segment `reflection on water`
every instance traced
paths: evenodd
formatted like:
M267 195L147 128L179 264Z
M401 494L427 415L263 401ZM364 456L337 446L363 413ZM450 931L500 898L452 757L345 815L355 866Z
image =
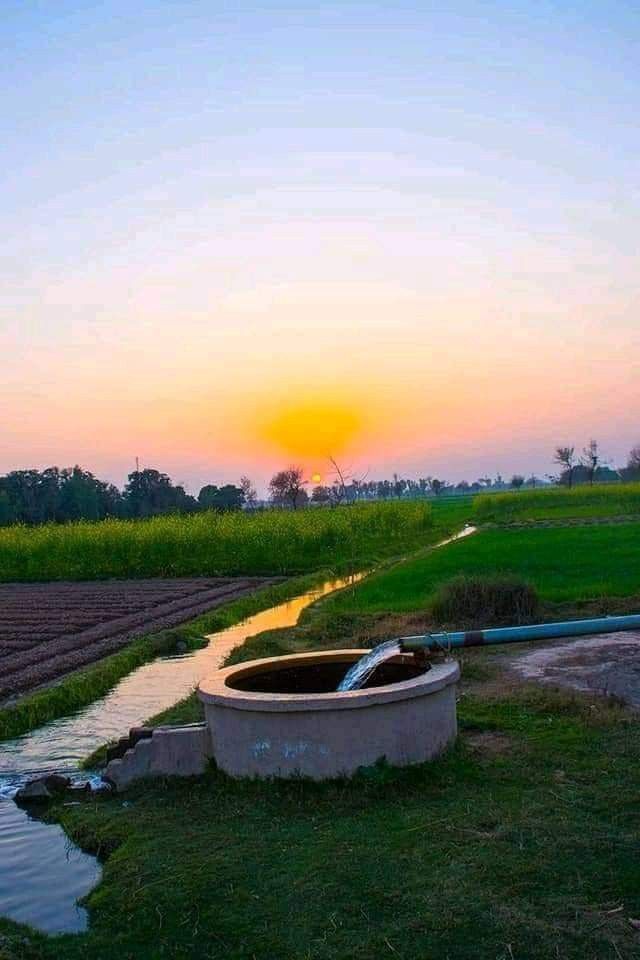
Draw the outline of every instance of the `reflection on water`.
M210 635L208 645L203 649L183 655L161 658L140 667L123 679L110 693L75 714L54 721L38 729L0 745L0 793L7 793L30 777L50 772L73 772L81 760L101 745L127 733L130 727L141 724L151 716L167 708L190 693L203 677L217 668L233 648L243 643L246 638L265 630L294 626L303 610L320 597L355 582L360 576L326 583L312 591L259 613L231 627Z
M77 904L77 900L87 894L99 882L101 870L96 858L84 853L71 843L59 825L42 823L12 802L0 800L0 913L16 922L29 924L46 933L81 932L88 926L88 912Z
M20 784L36 776L55 771L78 776L78 763L99 746L128 732L129 728L139 724L188 695L203 677L218 667L230 652L247 638L264 630L294 626L303 610L320 597L357 581L360 576L328 582L310 592L257 614L236 625L211 635L205 648L185 655L162 658L141 667L122 680L109 694L74 715L59 719L16 739L0 744L0 914L18 922L27 923L47 933L80 932L87 927L87 913L76 901L87 894L100 879L100 867L95 858L83 853L70 842L59 826L46 824L30 816L9 799Z

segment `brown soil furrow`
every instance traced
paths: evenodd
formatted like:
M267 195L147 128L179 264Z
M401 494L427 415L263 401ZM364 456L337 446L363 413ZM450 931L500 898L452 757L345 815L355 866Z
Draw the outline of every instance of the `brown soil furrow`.
M7 698L48 682L120 649L137 636L175 626L231 600L248 593L260 586L278 582L277 578L269 579L252 578L230 582L224 588L205 592L179 607L174 603L159 606L143 620L143 626L130 624L126 625L120 619L117 632L88 639L89 630L84 632L82 646L69 649L60 649L61 641L54 641L46 647L46 658L34 656L37 651L23 653L14 659L14 667L10 673L4 670L5 661L2 665L2 678L0 682L0 698Z
M37 646L41 646L42 641L38 639L21 639L17 640L13 639L8 639L0 638L0 657L2 657L13 651L28 649Z
M151 611L143 610L135 614L106 621L96 626L63 636L47 644L47 655L57 657L81 647L107 638L112 635L131 631L146 624L151 618L155 619L181 612L192 605L194 598L183 598L158 605ZM7 658L3 661L3 674L6 675L37 663L41 658L41 651L35 650L27 653ZM225 585L201 594L199 599L214 606L222 599L234 594L238 589L246 589L253 585L246 581L241 581L237 584Z
M49 595L57 600L66 593L76 597L87 595L119 595L123 597L154 592L170 591L178 593L208 589L214 586L233 581L237 578L222 577L216 578L204 577L202 578L191 578L123 580L82 581L50 581L43 583L0 583L0 601L3 596L13 599L21 595Z
M28 630L30 631L10 632L0 631L0 644L7 642L18 642L27 641L35 643L45 643L55 639L60 636L60 632L55 632L35 630Z

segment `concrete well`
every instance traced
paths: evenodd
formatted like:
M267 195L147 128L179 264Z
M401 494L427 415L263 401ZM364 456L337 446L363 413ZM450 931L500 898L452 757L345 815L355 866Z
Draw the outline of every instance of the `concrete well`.
M455 685L460 675L457 662L447 662L422 673L411 656L398 656L379 667L364 689L347 692L335 692L338 683L350 665L368 650L337 650L258 660L225 668L200 683L198 694L204 703L212 753L218 766L232 776L289 777L300 775L319 780L354 773L384 757L391 765L404 766L437 757L454 739L457 731Z

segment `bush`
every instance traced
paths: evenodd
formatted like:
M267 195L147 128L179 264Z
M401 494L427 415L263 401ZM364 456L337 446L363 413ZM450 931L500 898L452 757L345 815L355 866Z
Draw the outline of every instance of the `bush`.
M538 597L535 589L532 585L517 577L504 575L488 576L468 576L460 575L442 585L439 589L433 602L431 612L436 619L443 623L466 622L478 628L495 623L522 623L532 619L538 608Z

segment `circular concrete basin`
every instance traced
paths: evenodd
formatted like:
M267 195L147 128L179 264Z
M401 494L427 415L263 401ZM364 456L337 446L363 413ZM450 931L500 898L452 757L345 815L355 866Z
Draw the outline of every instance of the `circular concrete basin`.
M424 673L411 656L397 656L379 667L364 689L338 693L335 688L349 667L368 650L335 650L256 660L222 669L200 683L198 694L204 705L212 742L212 751L218 767L235 777L282 777L303 776L319 779L348 775L383 758L392 765L401 766L423 762L440 754L457 735L455 685L460 675L457 661L439 664Z

